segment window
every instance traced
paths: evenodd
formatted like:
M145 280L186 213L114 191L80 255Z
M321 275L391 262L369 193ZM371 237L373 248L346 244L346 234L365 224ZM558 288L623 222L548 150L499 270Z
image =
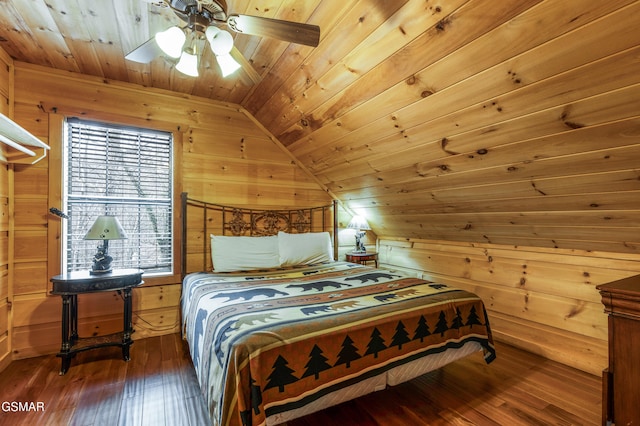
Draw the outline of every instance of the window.
M82 239L99 215L113 215L118 219L128 236L126 240L113 240L109 242L109 253L113 258L113 268L141 268L148 274L172 273L173 257L172 216L173 209L172 164L172 133L131 127L119 126L71 118L66 121L64 155L64 205L68 218L64 223L63 271L90 270L96 249L103 242Z

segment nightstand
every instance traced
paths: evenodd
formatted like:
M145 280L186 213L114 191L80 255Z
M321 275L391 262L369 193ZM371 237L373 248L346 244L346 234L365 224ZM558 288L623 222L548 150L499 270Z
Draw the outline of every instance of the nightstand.
M62 296L62 342L61 349L57 356L62 358L62 363L60 375L64 375L68 370L72 359L77 352L109 346L117 346L122 348L122 354L125 361L129 360L129 347L133 343L131 336L134 331L132 324L132 289L143 284L142 277L143 271L135 269L117 269L108 273L92 275L87 271L76 271L55 276L51 278L53 285L52 294ZM105 291L116 291L123 297L123 331L109 335L84 338L78 337L78 294L92 293Z
M364 265L371 261L375 262L375 267L378 268L378 254L375 252L351 252L346 254L346 261L350 262L357 263Z

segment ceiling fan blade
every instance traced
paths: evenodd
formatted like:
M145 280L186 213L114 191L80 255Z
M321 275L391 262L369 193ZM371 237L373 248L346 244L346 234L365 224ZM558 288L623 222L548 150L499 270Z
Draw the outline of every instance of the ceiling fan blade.
M154 59L162 54L162 51L157 44L154 37L152 37L144 43L126 55L125 59L136 62L141 63L150 63Z
M320 26L314 25L254 16L242 15L230 15L227 21L228 26L234 31L246 34L270 37L294 43L316 47L319 43L320 35Z

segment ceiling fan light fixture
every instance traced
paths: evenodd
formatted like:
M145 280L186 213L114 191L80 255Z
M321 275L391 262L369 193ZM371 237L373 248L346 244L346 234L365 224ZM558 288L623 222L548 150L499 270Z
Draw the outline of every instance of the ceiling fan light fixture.
M185 51L183 51L181 55L178 63L175 68L182 73L189 76L194 77L199 77L198 66L198 57L196 54L192 54Z
M238 70L242 66L228 53L224 55L216 55L216 59L221 70L221 73L224 78Z
M205 35L209 43L211 49L216 56L226 55L230 52L233 47L233 37L228 31L222 30L214 26L208 26L205 32Z
M167 55L173 58L177 58L181 57L183 46L186 40L186 36L180 27L175 26L167 29L167 30L156 33L155 38L156 42L162 51Z

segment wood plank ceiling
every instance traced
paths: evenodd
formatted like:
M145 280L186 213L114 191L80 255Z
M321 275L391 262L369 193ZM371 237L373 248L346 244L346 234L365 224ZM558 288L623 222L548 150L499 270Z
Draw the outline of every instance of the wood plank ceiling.
M316 48L235 33L235 45L263 78L259 84L249 85L242 72L223 80L209 52L204 52L199 79L182 76L169 61L159 57L147 66L127 61L123 57L157 31L180 22L170 10L150 0L4 0L0 9L0 46L18 61L175 91L241 105L254 115L332 193L352 209L367 215L377 235L636 253L640 252L640 67L640 0L625 0L397 0L391 1L369 0L228 0L229 12L318 24L321 28L321 44Z

